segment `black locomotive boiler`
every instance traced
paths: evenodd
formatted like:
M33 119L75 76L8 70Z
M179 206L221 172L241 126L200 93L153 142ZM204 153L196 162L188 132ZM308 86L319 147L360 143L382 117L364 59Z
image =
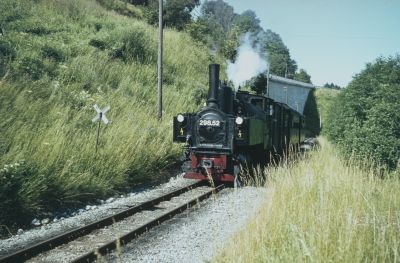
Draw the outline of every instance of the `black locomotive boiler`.
M208 179L211 175L214 181L233 182L240 171L240 166L244 164L261 163L266 159L270 152L280 153L291 144L298 144L305 139L304 117L284 103L277 102L265 96L254 95L244 91L236 91L224 84L220 85L218 64L210 64L209 69L209 91L206 106L197 113L182 113L173 118L173 140L177 142L186 143L186 159L182 167L186 178L199 179Z

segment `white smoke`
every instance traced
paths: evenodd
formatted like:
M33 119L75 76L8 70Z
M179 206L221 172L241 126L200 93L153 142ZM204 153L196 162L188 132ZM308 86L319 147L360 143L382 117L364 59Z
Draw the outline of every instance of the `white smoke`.
M244 84L248 80L264 72L268 69L268 64L266 58L261 56L261 48L259 44L255 44L255 37L250 34L252 33L246 33L241 40L241 44L237 50L237 57L235 63L228 61L227 74L228 78L232 81L237 91L239 86Z

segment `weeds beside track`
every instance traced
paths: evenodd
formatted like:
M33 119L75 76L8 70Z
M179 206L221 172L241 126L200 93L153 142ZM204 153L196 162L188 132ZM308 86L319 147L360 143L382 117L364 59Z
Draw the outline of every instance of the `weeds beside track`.
M214 261L219 262L367 262L398 262L400 258L400 199L398 192L400 181L397 177L392 177L388 174L386 179L381 179L380 172L373 168L360 169L358 165L350 160L342 160L335 149L324 138L320 138L321 149L311 152L307 158L289 166L285 164L265 170L268 178L267 186L268 196L258 216L240 234L236 236L226 245L225 249Z

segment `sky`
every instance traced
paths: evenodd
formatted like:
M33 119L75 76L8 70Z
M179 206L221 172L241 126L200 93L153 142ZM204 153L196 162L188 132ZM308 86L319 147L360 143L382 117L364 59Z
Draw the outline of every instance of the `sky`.
M233 7L237 14L249 9L254 10L261 21L261 26L265 29L269 29L279 34L290 51L292 57L297 63L299 68L303 68L311 75L311 79L314 85L321 86L326 83L334 83L343 87L351 81L353 76L365 68L365 64L373 62L380 56L389 57L400 53L400 0L259 0L224 0Z

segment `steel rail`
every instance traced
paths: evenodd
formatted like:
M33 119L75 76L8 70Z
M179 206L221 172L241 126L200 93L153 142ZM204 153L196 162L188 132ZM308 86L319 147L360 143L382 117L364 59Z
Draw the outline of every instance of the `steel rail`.
M120 212L111 216L106 217L97 221L84 226L69 231L25 248L19 250L9 255L4 256L0 258L0 263L4 263L23 262L41 253L51 250L58 246L68 243L93 231L110 225L134 214L153 207L158 204L164 201L169 200L199 186L204 185L204 182L198 181L188 186L186 186L167 194L145 202Z
M176 215L181 213L187 209L195 205L199 202L208 198L223 189L224 185L222 184L193 199L178 207L154 219L126 234L106 244L101 246L90 252L70 262L73 263L88 263L93 262L115 250L118 247L126 244L152 228L157 226L171 218Z

